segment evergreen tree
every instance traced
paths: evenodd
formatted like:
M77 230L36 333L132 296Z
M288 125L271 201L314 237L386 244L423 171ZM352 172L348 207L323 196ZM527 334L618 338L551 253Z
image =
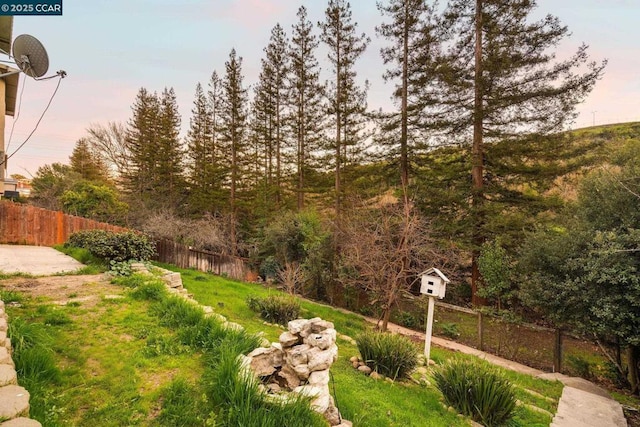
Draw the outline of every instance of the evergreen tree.
M263 146L264 159L263 172L266 183L266 190L265 195L268 199L273 193L273 201L279 206L283 187L284 149L285 133L284 124L286 100L287 95L285 83L289 69L289 62L287 54L287 38L281 26L278 24L272 29L269 43L265 49L265 57L261 61L262 67L255 93L253 107L253 129L257 144Z
M157 186L155 190L163 194L163 201L161 205L173 208L180 206L184 201L183 197L185 186L183 171L184 167L183 161L184 149L179 136L181 120L174 90L165 88L160 98L160 104L158 144L156 148L158 156L157 171L156 176L158 177Z
M361 141L360 129L358 125L361 121L358 117L363 115L366 108L366 89L361 89L356 83L355 61L363 54L370 40L364 33L357 35L357 24L352 21L352 15L350 3L344 0L330 0L325 13L325 21L318 24L321 29L321 39L328 47L328 58L331 64L334 77L329 89L329 113L334 116L335 136L331 147L334 153L333 162L335 173L335 209L338 226L342 209L343 189L342 177L344 164L348 162L347 155L358 153L358 145Z
M587 47L583 44L571 58L557 62L553 50L568 34L568 29L555 17L549 15L538 21L531 21L530 17L536 6L535 0L450 0L441 25L450 37L445 54L446 66L440 75L446 97L443 103L455 113L449 127L456 134L473 140L471 154L473 237L472 291L474 303L483 303L475 295L480 277L477 262L479 249L486 239L484 225L486 165L499 163L499 159L487 159L484 142L509 140L515 142L527 136L551 133L560 130L575 117L575 106L584 99L602 74L605 64L588 63ZM586 64L587 71L581 71Z
M133 114L128 124L126 140L127 148L130 155L128 169L125 174L125 184L133 202L139 203L143 209L172 208L179 206L184 189L183 166L182 161L183 151L179 137L180 119L173 89L165 89L160 98L157 93L151 94L145 89L141 88L132 107Z
M406 204L408 200L408 189L411 163L416 161L416 155L420 147L425 145L428 135L423 134L434 126L436 112L433 107L436 99L434 77L438 61L438 40L434 18L434 9L424 0L389 0L386 4L378 2L377 6L382 15L390 19L376 28L377 33L388 40L391 44L381 49L381 56L388 67L383 76L386 81L397 82L393 94L394 99L400 110L383 116L383 133L382 137L386 155L391 157L392 164L398 165L401 184Z
M229 59L225 64L226 73L222 81L223 98L221 105L221 135L222 141L230 155L229 162L229 177L230 181L229 206L231 215L230 234L232 249L232 253L237 253L238 244L237 225L239 218L238 203L240 186L243 182L246 163L247 145L245 140L247 113L247 89L243 88L242 58L237 56L235 49L231 49Z
M81 179L98 183L105 183L109 181L109 171L99 155L91 149L88 139L82 138L77 141L73 151L70 157L70 166L72 171L78 174Z
M297 11L298 21L292 28L292 38L289 48L289 55L291 62L291 71L288 82L289 92L289 106L291 110L289 125L295 140L295 155L297 206L298 210L303 210L305 203L305 193L309 187L307 173L312 167L312 153L318 150L320 143L320 135L323 127L322 97L324 89L319 80L319 66L315 53L318 43L316 36L312 33L313 25L307 18L307 9L302 5Z
M187 166L189 191L189 210L193 213L200 214L213 211L215 202L215 177L212 173L213 159L213 152L212 115L209 102L200 83L196 84L196 90L189 130L187 134L188 162Z
M130 157L130 161L124 175L126 187L133 198L144 205L148 205L156 182L155 172L157 161L157 133L160 108L157 94L151 94L144 88L140 88L132 107L132 117L128 123L126 142Z

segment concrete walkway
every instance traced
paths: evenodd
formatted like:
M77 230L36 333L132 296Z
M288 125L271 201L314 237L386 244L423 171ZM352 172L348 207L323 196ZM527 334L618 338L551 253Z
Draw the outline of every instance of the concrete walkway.
M455 342L432 336L432 344L450 350L473 355L486 360L491 363L517 372L552 381L557 380L565 384L559 403L557 412L551 423L550 427L627 427L627 422L623 412L621 404L611 398L608 392L588 381L581 378L569 377L562 374L547 373ZM387 328L393 332L412 337L424 341L425 334L395 324L389 323ZM377 319L365 317L370 322L377 323Z
M23 273L37 276L52 275L60 273L76 271L84 265L72 258L50 247L33 246L13 245L0 245L0 272L11 274L14 273Z

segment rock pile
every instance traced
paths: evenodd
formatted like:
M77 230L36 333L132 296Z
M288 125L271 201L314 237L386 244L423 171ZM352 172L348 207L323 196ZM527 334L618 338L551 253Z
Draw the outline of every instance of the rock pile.
M39 422L28 418L29 414L29 402L30 396L27 390L22 387L18 386L17 377L14 363L11 356L12 348L10 339L7 337L8 325L8 317L5 311L4 301L0 300L0 420L7 420L4 422L0 421L0 427L38 427L42 425Z
M329 384L330 378L329 369L338 358L338 348L336 344L336 332L333 323L317 318L312 319L297 319L288 323L288 330L281 334L278 343L273 343L268 347L257 348L246 357L244 362L262 382L267 391L275 400L279 399L284 400L288 398L286 392L292 392L310 396L313 409L322 414L332 426L351 427L351 422L343 420L329 391Z

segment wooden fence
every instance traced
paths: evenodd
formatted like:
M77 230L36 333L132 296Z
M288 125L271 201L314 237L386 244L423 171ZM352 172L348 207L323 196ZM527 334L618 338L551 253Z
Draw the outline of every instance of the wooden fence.
M120 232L129 231L125 228L84 218L39 208L29 205L19 204L7 201L0 201L0 244L19 244L43 246L51 246L66 242L72 233L83 230L98 229ZM182 268L190 268L225 276L239 280L254 280L257 276L248 268L245 259L196 250L169 240L156 241L157 253L156 260L172 264Z
M156 242L157 255L155 260L172 264L182 268L190 268L219 275L224 276L238 280L251 280L256 278L254 273L252 273L244 259L205 251L196 250L184 245L168 240L161 240Z
M46 210L29 205L15 203L8 201L0 201L0 243L7 244L20 244L44 246L51 246L66 242L71 234L78 231L90 229L100 229L114 231L127 231L127 229L109 224L71 215L65 214L63 212Z

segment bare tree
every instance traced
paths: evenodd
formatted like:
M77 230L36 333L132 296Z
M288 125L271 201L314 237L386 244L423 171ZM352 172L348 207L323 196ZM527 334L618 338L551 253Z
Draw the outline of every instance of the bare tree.
M278 277L284 289L288 294L293 295L300 292L300 287L304 280L304 274L299 263L295 262L286 262L285 266L278 271Z
M141 226L141 230L155 238L173 240L177 242L191 246L198 250L205 250L222 254L231 254L231 249L228 225L228 219L206 215L202 218L198 219L192 219L182 218L177 216L168 210L164 210L152 214L145 219Z
M122 123L116 122L109 122L105 125L99 124L92 124L86 130L89 135L87 139L92 149L97 152L108 166L110 171L119 177L123 176L129 165L129 152L126 140L126 128Z
M380 203L376 206L362 207L352 212L343 225L344 229L344 239L341 243L342 251L342 273L340 280L346 286L356 287L367 292L370 303L381 309L381 330L386 331L392 309L417 280L419 274L429 266L441 267L446 258L438 249L430 236L427 224L418 214L411 204Z

